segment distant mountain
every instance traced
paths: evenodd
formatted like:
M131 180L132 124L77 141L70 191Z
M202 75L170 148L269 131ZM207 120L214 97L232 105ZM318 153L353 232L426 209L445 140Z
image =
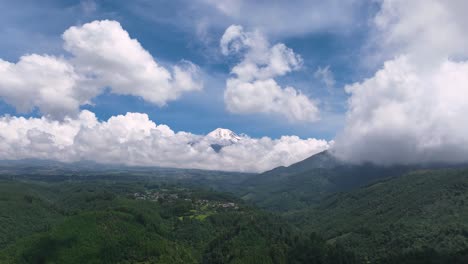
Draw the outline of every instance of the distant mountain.
M218 128L207 134L207 136L205 137L210 138L214 140L225 141L227 141L233 143L237 142L241 140L241 137L229 129Z
M212 148L217 152L219 152L223 147L238 143L238 142L242 140L242 137L238 135L229 129L218 128L208 134L202 139L208 141L211 145Z
M203 170L197 169L186 169L155 167L101 164L91 161L82 161L69 163L50 160L28 159L20 160L0 160L0 180L5 179L16 179L39 180L53 181L74 180L91 180L102 179L112 180L116 179L125 180L145 180L158 179L165 182L182 183L191 186L200 186L221 191L230 191L240 189L239 185L249 177L256 177L257 175L253 173L245 173Z
M279 167L261 174L256 177L250 177L243 182L243 188L240 192L245 200L249 200L264 208L283 211L287 211L306 208L313 205L324 197L337 192L350 191L367 185L383 179L402 175L411 171L432 168L445 168L468 167L464 165L430 164L404 165L382 166L369 163L359 164L351 164L339 160L327 151L324 151L292 165L288 167Z
M315 169L330 169L344 164L344 162L340 161L328 152L328 151L324 151L310 157L306 159L291 165L287 167L283 166L278 167L271 170L263 173L265 175L289 175L306 172Z
M373 260L381 259L372 263L380 263L385 257L392 258L396 255L404 253L410 256L415 252L424 251L421 257L428 254L433 255L454 255L468 248L468 181L468 169L438 169L436 170L421 170L383 181L346 193L337 193L323 199L310 209L301 210L288 215L289 219L304 231L314 231L325 237L331 242L338 242L365 258ZM468 263L466 262L449 262L442 261L430 263ZM424 261L416 263L429 263ZM399 261L391 263L402 263Z

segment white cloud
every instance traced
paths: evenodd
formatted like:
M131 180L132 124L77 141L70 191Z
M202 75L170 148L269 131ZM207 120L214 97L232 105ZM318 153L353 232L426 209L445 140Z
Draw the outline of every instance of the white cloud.
M468 51L468 36L465 31L468 26L468 17L464 14L468 7L468 2L464 0L453 0L449 1L439 0L416 0L412 1L398 0L382 0L381 9L374 19L376 37L375 40L380 47L382 52L391 57L401 54L407 54L422 64L435 64L438 60L450 57L454 58L461 56L466 58Z
M6 117L0 118L0 159L16 159L31 158L50 159L62 161L70 161L87 160L90 156L95 161L103 163L190 168L258 172L270 169L282 165L289 165L306 158L329 147L329 142L323 140L309 139L301 139L295 136L284 136L279 139L271 139L267 137L258 139L242 135L236 143L224 147L217 153L211 146L214 138L183 132L175 132L165 125L156 125L146 114L132 113L112 117L107 121L99 122L93 113L86 111L82 111L77 118L65 118L63 122L54 121L45 117L40 118Z
M466 1L413 1L385 0L382 5L382 9L375 19L379 38L383 39L382 52L396 57L385 62L383 67L373 77L346 87L346 91L350 94L349 107L345 129L338 137L333 151L341 158L355 162L370 161L382 164L427 162L468 162L468 124L465 117L468 112L468 57L466 30L468 21L462 11L468 7Z
M150 102L161 106L172 100L177 99L182 93L202 89L202 84L198 78L199 68L188 61L184 61L179 65L173 66L172 73L156 63L152 56L144 49L137 40L131 38L117 21L96 21L79 26L69 28L63 35L64 43L64 48L72 54L72 58L67 58L33 54L24 56L16 64L0 60L0 96L7 102L15 106L19 111L26 112L36 107L44 114L62 118L67 115L77 113L80 105L85 104L103 91L105 87L110 87L110 91L117 94L138 96Z
M51 56L44 56L32 54L21 57L17 63L11 63L0 59L0 97L6 102L17 107L19 112L28 112L37 107L42 111L54 115L60 115L61 112L71 112L76 110L82 102L78 97L75 88L79 78L74 69L65 59Z
M436 68L424 71L404 57L386 62L384 68L376 73L374 77L345 88L351 95L346 127L342 135L337 140L334 151L342 158L356 162L369 161L386 164L399 163L432 162L438 161L445 162L457 162L468 161L468 125L466 121L466 115L468 108L468 62L455 62L447 60L442 63Z
M327 67L319 67L314 74L314 77L318 79L323 82L328 89L333 89L335 85L336 82L335 81L333 73L330 69L330 66L325 66Z
M221 50L224 55L239 54L243 54L242 61L231 69L233 76L227 80L224 98L228 110L235 113L271 113L283 115L292 121L316 121L318 118L318 109L315 103L306 96L292 87L281 88L274 78L281 76L298 69L302 66L302 61L301 57L281 43L271 46L263 35L259 31L249 32L245 32L241 26L231 25L225 32L221 39L220 44Z
M202 89L200 84L193 81L192 75L196 73L197 67L187 61L184 66L174 66L174 76L163 67L158 65L151 55L140 44L137 40L131 38L118 22L105 20L92 22L79 27L70 27L63 35L65 49L74 55L72 61L85 76L91 76L91 81L101 87L110 86L113 93L128 95L140 96L146 100L159 105L164 105L167 101L176 99L182 92Z

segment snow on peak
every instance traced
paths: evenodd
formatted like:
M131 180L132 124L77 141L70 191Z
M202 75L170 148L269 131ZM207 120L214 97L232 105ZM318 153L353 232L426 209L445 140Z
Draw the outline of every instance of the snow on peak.
M237 142L242 139L241 138L241 137L229 129L218 128L207 134L207 136L208 138L225 141Z

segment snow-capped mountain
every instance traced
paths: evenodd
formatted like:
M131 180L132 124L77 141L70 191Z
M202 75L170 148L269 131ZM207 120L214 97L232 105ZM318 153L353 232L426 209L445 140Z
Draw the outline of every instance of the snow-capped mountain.
M222 142L225 141L233 143L237 142L241 140L241 137L229 129L218 128L208 134L207 135L206 137L211 140L220 141Z
M223 147L235 144L241 140L242 140L242 137L238 135L229 129L218 128L213 131L209 133L205 136L205 140L206 140L211 143L211 147L217 152L219 152Z

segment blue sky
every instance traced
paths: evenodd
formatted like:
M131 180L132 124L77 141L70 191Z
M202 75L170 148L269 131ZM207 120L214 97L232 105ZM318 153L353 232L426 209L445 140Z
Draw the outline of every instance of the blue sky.
M218 25L216 20L207 22L205 32L201 35L193 25L215 13L223 20L222 15L212 6L201 4L196 8L184 1L57 1L49 0L39 1L0 1L0 9L7 11L0 18L0 31L9 37L0 43L0 58L15 63L21 55L33 53L63 55L61 35L67 28L96 20L109 19L119 21L132 38L136 38L147 51L162 65L175 63L183 59L191 61L202 68L204 80L204 91L185 93L178 100L169 102L166 106L160 107L136 97L105 93L93 99L94 106L81 106L94 112L99 119L105 120L114 115L129 112L138 112L147 113L155 122L169 125L175 131L188 131L199 134L205 134L219 126L256 137L265 136L276 138L282 135L297 135L301 137L311 137L333 139L343 125L347 96L342 88L345 84L359 80L372 70L359 64L363 46L366 44L368 32L368 19L374 15L377 9L372 5L358 6L354 12L357 18L352 17L353 27L336 27L327 25L308 28L307 26L299 32L288 33L275 31L242 19L230 18L222 25ZM275 115L257 113L247 114L238 114L227 111L223 101L225 82L231 67L236 64L235 59L222 57L219 48L219 41L230 22L244 26L248 30L259 28L263 30L271 43L280 42L291 48L303 58L304 66L299 70L277 79L280 84L293 86L315 100L319 101L320 111L320 120L316 122L292 122ZM318 68L329 66L337 83L330 90L314 74ZM0 111L4 114L17 114L14 108L1 102ZM38 111L26 115L38 116Z
M468 158L468 126L466 120L468 109L468 20L464 12L468 7L467 0L419 0L295 0L175 0L171 1L49 0L0 1L0 159L38 158L65 161L91 160L106 163L260 172L282 165L287 166L327 149L338 158L351 162L372 162L382 164L433 162L466 162ZM238 138L225 130L206 135L218 127L230 129L242 135ZM212 144L224 145L220 151L213 151Z

